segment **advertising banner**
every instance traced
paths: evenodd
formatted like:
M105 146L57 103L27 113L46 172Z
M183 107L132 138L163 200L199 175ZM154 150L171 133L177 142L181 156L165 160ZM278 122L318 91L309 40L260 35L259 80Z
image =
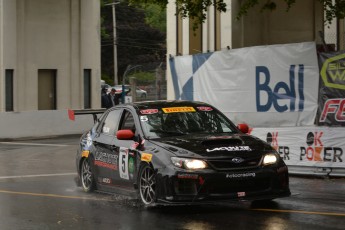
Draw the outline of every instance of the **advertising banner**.
M262 46L220 51L210 53L187 56L179 56L169 59L176 99L202 101L212 104L223 112L236 123L241 123L245 122L252 126L259 127L302 126L314 125L316 115L319 84L319 71L316 52L315 42L280 45Z
M319 53L320 75L321 79L320 82L319 105L316 121L316 124L320 126L345 126L345 54L344 50L339 52L325 53Z
M290 127L268 128L255 128L251 130L251 134L271 144L279 153L287 165L300 166L308 166L332 168L336 167L341 168L345 168L345 153L344 155L345 147L345 129L341 127L315 127Z

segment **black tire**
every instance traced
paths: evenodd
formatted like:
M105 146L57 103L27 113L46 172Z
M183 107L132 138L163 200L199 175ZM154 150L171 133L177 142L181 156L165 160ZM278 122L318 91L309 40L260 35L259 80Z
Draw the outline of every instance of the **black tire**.
M94 178L93 172L92 172L90 164L88 158L84 158L82 161L80 172L81 176L81 184L84 191L90 193L88 192L92 192L95 189L96 185Z
M155 204L156 200L156 193L155 195L156 189L156 176L153 168L148 164L144 164L141 168L139 174L138 181L139 197L142 203L146 206L150 206Z

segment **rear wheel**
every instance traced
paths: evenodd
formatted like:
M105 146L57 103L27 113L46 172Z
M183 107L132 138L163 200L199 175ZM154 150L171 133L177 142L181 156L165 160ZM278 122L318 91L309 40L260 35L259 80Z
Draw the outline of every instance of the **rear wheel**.
M81 179L83 190L86 192L90 192L94 190L96 185L94 179L94 178L89 161L86 157L82 162L81 171Z
M140 198L143 204L149 206L147 205L152 205L155 203L156 199L155 188L156 190L156 177L155 173L153 169L150 165L146 164L142 166L139 174L139 188Z

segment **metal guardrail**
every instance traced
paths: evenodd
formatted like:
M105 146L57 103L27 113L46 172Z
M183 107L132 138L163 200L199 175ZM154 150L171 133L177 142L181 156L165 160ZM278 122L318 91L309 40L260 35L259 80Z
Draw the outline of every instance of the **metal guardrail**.
M290 175L307 176L326 177L345 177L345 168L337 167L326 167L300 166L288 165L289 173Z

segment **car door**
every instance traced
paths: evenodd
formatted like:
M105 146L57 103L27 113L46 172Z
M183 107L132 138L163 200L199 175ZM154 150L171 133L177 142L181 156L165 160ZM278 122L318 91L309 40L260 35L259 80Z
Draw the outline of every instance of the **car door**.
M135 120L135 114L128 109L124 109L121 116L121 121L118 127L118 130L128 130L128 129L132 130L135 135L133 140L120 140L116 138L115 139L116 150L118 153L119 166L118 169L118 178L115 174L116 177L112 178L119 185L123 187L133 188L133 184L135 182L137 171L136 167L137 161L138 152L137 152L136 148L138 144L135 140L138 135L138 131L137 129L138 125Z
M93 144L96 150L93 154L94 154L94 171L97 178L95 178L97 182L102 185L110 185L114 183L112 179L114 174L118 174L118 153L115 147L115 134L119 124L121 116L122 109L114 109L109 112L103 120L97 130L98 134L93 140Z

